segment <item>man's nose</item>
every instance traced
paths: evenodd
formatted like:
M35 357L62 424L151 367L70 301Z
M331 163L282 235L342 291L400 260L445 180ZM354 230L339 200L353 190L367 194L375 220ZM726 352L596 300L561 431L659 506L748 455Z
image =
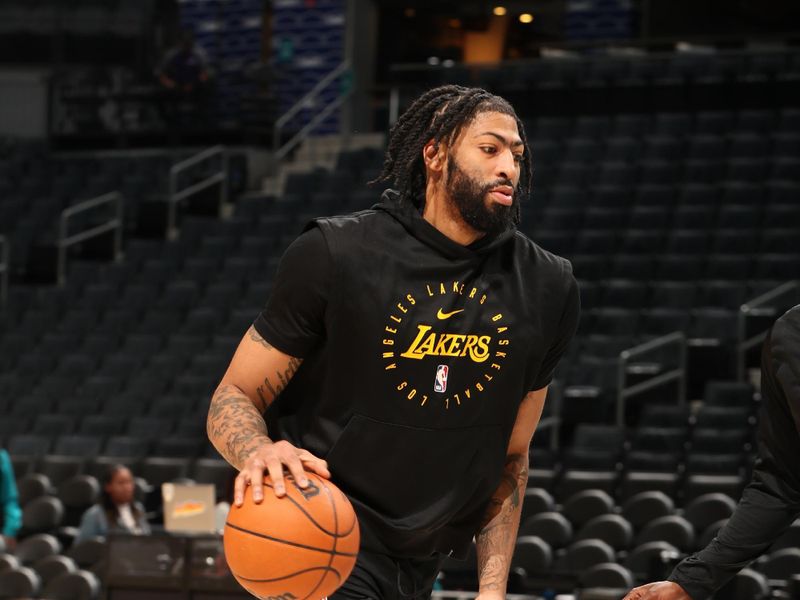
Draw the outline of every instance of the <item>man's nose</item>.
M509 150L507 150L502 152L500 157L496 165L496 171L495 175L499 178L515 181L516 171L516 165L513 153Z

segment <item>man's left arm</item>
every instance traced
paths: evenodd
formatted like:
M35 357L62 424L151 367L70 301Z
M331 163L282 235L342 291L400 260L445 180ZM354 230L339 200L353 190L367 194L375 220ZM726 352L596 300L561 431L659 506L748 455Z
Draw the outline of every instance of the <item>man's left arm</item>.
M476 537L478 566L479 594L476 600L505 599L507 581L519 527L522 504L527 483L529 462L528 452L533 435L542 413L547 392L547 386L527 394L520 405L509 443L506 461L501 482L491 498L479 531Z

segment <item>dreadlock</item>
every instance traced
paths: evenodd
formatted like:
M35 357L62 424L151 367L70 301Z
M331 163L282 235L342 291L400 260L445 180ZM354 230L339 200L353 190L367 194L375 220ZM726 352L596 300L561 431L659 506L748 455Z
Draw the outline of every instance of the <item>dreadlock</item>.
M426 183L426 172L423 157L423 148L432 139L437 150L442 142L450 146L465 126L469 125L479 113L497 112L509 115L515 119L520 137L525 147L518 187L519 197L526 197L530 193L532 172L530 154L523 125L512 106L504 99L479 88L470 88L454 85L446 85L429 90L414 101L408 110L399 118L390 131L387 149L381 174L369 184L391 182L404 200L409 201L419 209L423 203ZM519 203L515 203L515 222L519 222Z

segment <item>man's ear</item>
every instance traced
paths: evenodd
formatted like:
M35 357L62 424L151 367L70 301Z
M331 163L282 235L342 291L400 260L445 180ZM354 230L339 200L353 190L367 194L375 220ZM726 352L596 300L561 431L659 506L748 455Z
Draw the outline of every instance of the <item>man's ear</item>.
M434 140L430 140L423 148L423 157L426 168L431 171L440 172L444 169L446 151L445 150L445 146L441 142L437 145Z

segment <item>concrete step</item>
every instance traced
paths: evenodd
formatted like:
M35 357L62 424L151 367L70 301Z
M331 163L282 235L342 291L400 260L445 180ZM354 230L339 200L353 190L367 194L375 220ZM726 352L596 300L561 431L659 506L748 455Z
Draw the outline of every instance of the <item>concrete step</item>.
M280 164L277 174L263 178L260 192L280 197L284 192L286 180L289 174L305 174L321 168L331 171L335 169L338 156L343 150L358 150L368 148L383 148L385 143L385 134L380 132L374 133L356 133L349 136L336 135L311 137L306 139L295 154L292 162Z

